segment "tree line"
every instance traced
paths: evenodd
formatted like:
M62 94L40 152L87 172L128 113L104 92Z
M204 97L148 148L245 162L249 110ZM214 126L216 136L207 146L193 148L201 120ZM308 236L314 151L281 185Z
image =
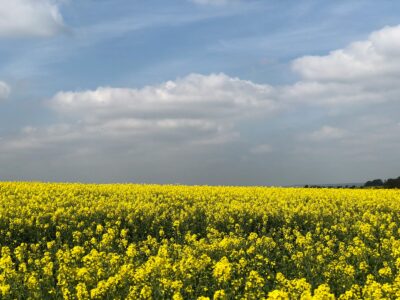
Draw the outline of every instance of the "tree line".
M396 189L400 189L400 176L397 178L391 178L384 180L380 179L376 179L368 181L365 184L357 185L307 185L309 184L302 186L305 188L364 188L362 187L369 188L375 188Z
M366 187L379 187L391 189L396 188L400 188L400 176L397 178L390 178L384 181L381 179L373 179L375 180L368 181L363 185Z

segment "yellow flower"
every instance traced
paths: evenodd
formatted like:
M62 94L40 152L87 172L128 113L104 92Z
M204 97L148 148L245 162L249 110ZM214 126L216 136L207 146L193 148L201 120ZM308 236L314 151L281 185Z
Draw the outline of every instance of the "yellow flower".
M231 273L231 266L228 259L224 256L219 262L215 264L213 274L217 281L222 282L226 282L230 279Z
M83 300L90 299L89 294L87 290L86 285L83 283L78 283L78 285L76 287L76 295L78 300Z
M150 299L148 300L152 299L152 289L150 287L146 285L147 286L145 286L141 289L140 294L141 299Z
M218 290L214 293L213 300L227 300L227 298L226 294L224 290Z
M275 290L270 292L269 291L267 299L270 300L289 300L289 294L287 292L279 290Z
M332 294L328 285L324 284L322 284L315 290L314 291L314 295L313 299L318 300L334 300L335 298L334 294Z

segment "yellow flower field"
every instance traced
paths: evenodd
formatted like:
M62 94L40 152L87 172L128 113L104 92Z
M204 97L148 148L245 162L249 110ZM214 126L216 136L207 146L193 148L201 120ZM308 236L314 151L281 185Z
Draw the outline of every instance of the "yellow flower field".
M395 299L400 297L400 192L395 190L307 189L297 188L227 187L202 187L143 185L104 185L17 183L0 183L0 299L256 299Z

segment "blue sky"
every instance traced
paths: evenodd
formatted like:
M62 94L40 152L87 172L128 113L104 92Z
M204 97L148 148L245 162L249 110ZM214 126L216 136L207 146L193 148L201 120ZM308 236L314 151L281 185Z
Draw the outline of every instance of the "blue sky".
M80 181L91 182L147 182L201 184L274 185L363 181L378 177L397 177L400 164L396 158L400 148L400 108L397 76L400 72L400 30L399 3L392 1L312 1L200 0L155 1L109 0L83 1L67 0L0 0L0 153L0 177L4 180Z

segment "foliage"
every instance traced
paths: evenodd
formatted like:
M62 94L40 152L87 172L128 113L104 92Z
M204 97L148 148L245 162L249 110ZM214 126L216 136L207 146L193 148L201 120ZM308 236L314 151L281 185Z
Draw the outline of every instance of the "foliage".
M380 179L376 179L371 181L367 181L364 185L366 187L381 187L389 189L393 189L395 188L400 189L400 177L396 178L390 178L384 181L383 181Z
M395 179L393 179L391 178L386 180L384 184L384 187L389 188L400 188L400 177L399 177Z
M367 181L364 186L367 187L377 187L384 186L384 182L380 179L374 179L376 180Z
M0 299L256 299L395 299L400 297L400 192L396 190L271 188L251 187L203 187L140 185L102 185L15 183L0 183Z

